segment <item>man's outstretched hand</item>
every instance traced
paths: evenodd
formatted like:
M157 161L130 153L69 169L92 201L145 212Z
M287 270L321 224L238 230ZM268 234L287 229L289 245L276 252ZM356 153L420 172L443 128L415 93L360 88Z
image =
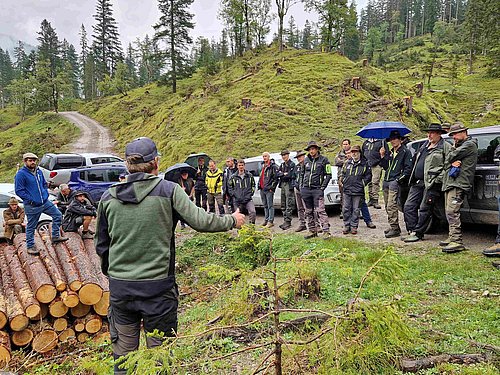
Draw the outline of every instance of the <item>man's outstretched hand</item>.
M244 214L241 214L239 209L238 209L231 215L235 218L236 222L235 228L240 229L245 223L246 219Z

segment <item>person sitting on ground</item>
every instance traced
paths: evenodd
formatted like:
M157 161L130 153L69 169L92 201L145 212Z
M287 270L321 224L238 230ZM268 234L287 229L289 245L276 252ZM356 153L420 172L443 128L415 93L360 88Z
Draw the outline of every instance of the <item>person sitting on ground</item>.
M366 159L361 158L361 146L351 146L351 158L347 160L342 169L343 203L343 215L344 225L343 234L352 234L356 235L358 230L360 208L365 192L365 188L372 180L371 170Z
M13 243L14 236L23 232L25 225L24 221L25 217L24 209L19 206L19 202L15 197L11 197L8 202L9 207L3 212L4 228L4 234L6 239L9 244Z
M82 239L93 239L94 232L89 229L89 226L93 218L97 216L96 208L91 204L85 192L77 191L74 198L67 209L63 219L62 227L65 232L77 232L82 225Z
M232 175L228 183L228 194L232 197L234 213L239 209L241 213L249 215L250 224L255 224L256 212L252 198L255 191L255 181L253 175L249 172L245 170L245 164L244 160L238 160L237 165L237 172Z
M67 208L73 199L75 195L75 192L66 184L61 184L59 187L59 192L58 192L56 201L53 202L61 212L64 216Z

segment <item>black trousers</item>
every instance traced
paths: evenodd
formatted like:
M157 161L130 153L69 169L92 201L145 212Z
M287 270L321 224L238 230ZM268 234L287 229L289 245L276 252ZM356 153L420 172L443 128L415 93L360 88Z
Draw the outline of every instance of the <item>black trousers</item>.
M146 299L122 300L124 299L113 298L113 291L111 291L110 302L110 307L108 313L109 326L114 358L115 360L129 353L138 349L139 345L141 323L142 321L145 332L150 333L156 329L167 337L172 337L177 330L178 290L176 284L172 289L158 296ZM148 336L146 342L148 348L159 346L163 341L160 337ZM114 371L115 374L126 374L127 371L119 368L119 364L115 364Z
M418 183L411 185L406 202L405 202L403 211L404 215L405 224L408 232L412 232L416 229L419 219L419 209L422 202L424 196L425 186L423 181L419 181Z
M197 207L200 207L204 209L205 210L207 210L207 191L206 189L204 190L195 190L195 202Z

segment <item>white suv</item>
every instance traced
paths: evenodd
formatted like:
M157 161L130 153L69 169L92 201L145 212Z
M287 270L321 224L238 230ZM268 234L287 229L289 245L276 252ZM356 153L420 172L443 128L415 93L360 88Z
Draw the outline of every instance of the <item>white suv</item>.
M98 153L84 153L76 154L74 153L60 154L49 153L44 155L40 161L39 166L46 180L50 187L55 187L61 184L66 183L70 180L71 172L76 168L84 166L89 166L99 164L124 164L124 160L115 155Z
M262 201L260 196L260 192L258 189L260 166L263 161L262 155L245 159L245 168L254 176L256 187L253 197L253 201L256 207L263 207ZM340 195L338 183L337 171L337 167L332 167L332 178L325 191L325 206L329 207L338 206L340 205ZM281 207L281 189L277 186L274 197L274 206L278 208ZM275 162L278 167L284 162L280 154L281 153L273 153L269 156ZM290 152L290 159L297 165L297 161L295 158L297 152Z

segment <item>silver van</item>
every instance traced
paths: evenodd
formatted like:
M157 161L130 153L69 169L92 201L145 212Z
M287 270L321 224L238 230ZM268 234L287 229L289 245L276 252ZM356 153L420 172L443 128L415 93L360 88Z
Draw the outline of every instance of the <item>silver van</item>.
M257 207L263 207L263 205L258 188L257 188L259 180L259 175L261 168L261 164L263 160L261 155L255 157L244 159L246 170L250 172L254 177L256 184L256 189L253 198L254 205ZM337 167L332 167L332 178L328 186L325 190L325 206L327 207L340 206L340 196L337 173ZM274 205L277 209L281 207L281 189L277 186L274 197ZM270 158L279 166L284 162L280 154L281 153L271 153ZM295 158L297 152L290 152L290 159L297 165L297 161Z

